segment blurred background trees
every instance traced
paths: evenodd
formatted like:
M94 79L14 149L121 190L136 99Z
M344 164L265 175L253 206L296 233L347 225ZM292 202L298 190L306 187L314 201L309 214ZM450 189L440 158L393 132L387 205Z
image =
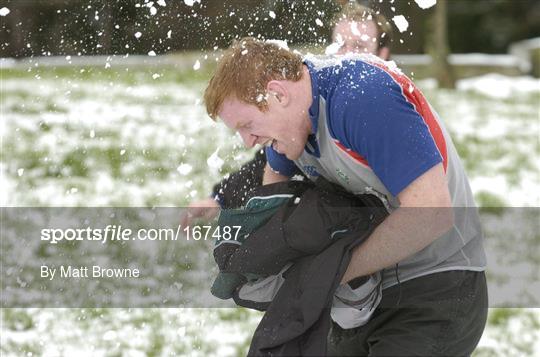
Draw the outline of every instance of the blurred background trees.
M438 81L440 87L445 88L455 88L455 77L451 66L448 61L448 57L451 52L449 44L448 33L448 0L438 0L437 5L434 10L432 15L428 22L428 26L429 30L427 38L426 50L431 56L433 60L433 68L434 74Z
M0 8L7 7L10 11L9 15L1 17L0 57L20 57L52 55L143 54L154 51L158 54L184 50L212 49L216 46L225 48L233 38L248 35L282 39L294 44L326 44L329 39L329 20L339 10L335 0L298 1L294 0L233 0L225 1L209 0L193 1L167 0L152 1L146 0L120 0L116 1L96 0L5 0L0 2ZM448 44L453 53L481 52L486 53L505 53L512 42L540 36L540 2L535 0L447 0ZM423 11L413 0L388 1L368 0L362 2L379 10L389 19L397 15L403 15L409 21L409 28L403 33L396 32L393 45L393 53L425 53L428 49L429 22L435 11L436 6Z

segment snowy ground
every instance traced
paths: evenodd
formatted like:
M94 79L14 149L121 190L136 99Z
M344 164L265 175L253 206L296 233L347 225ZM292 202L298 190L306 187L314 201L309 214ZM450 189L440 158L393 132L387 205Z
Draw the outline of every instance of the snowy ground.
M181 206L192 198L206 195L213 182L250 155L243 151L239 137L232 137L223 125L213 123L206 115L200 101L204 83L177 78L171 70L154 71L133 70L129 73L87 70L64 70L50 73L45 70L38 74L20 72L15 70L5 71L2 83L2 123L4 157L1 164L3 190L0 199L3 206ZM506 77L494 74L459 82L457 91L433 90L433 82L428 80L419 83L450 130L467 168L476 197L482 204L519 207L540 207L539 177L540 161L538 106L540 99L540 81L525 77Z
M220 124L215 124L207 117L200 101L204 81L166 68L160 70L134 69L127 70L87 68L3 70L1 83L2 111L1 197L2 206L182 206L196 197L206 197L214 181L251 156L241 148L239 137L234 137ZM244 352L260 314L242 309L2 309L0 351L2 355L149 355L235 356ZM460 81L456 91L437 90L430 80L419 81L420 86L449 128L467 168L476 199L481 206L540 207L540 160L539 125L540 81L529 77L513 78L493 74L486 76ZM540 313L533 309L492 309L488 326L477 355L513 356L535 354L527 348L539 348Z

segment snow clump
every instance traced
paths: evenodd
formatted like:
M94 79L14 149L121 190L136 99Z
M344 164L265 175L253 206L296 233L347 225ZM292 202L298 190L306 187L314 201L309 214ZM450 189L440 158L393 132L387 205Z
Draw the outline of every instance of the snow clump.
M271 39L267 40L266 39L266 43L277 45L277 46L286 50L290 50L289 49L287 42L283 40Z
M400 32L405 32L410 24L408 22L403 15L393 16L392 20L395 24Z
M200 3L202 1L200 0L184 0L185 5L189 6L193 6L195 2L196 3Z
M189 174L192 171L193 167L189 164L183 163L177 167L177 172L181 175L185 175Z
M415 0L415 1L419 7L423 9L427 9L435 5L437 1L435 0Z
M218 156L219 148L217 148L215 152L207 159L207 164L211 169L218 170L221 168L225 161Z

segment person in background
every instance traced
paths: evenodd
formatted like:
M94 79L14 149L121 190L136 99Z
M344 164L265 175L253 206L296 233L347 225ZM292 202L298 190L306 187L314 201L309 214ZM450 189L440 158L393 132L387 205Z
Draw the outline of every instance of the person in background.
M375 55L384 60L388 60L390 56L390 47L393 32L390 24L383 15L367 7L353 2L350 2L342 6L341 10L334 18L332 22L333 27L332 38L333 43L327 48L326 54L343 55L349 53L362 53ZM195 219L210 220L216 217L221 207L225 209L241 207L245 202L248 193L254 188L262 184L263 174L266 163L266 156L261 148L256 154L254 158L245 164L237 171L232 173L214 186L210 197L193 202L189 205L187 213L182 218L182 225L188 225Z
M383 15L367 7L353 3L349 3L342 7L342 9L334 18L332 22L333 26L332 38L333 44L328 47L326 53L331 54L343 55L347 53L358 53L373 54L384 60L389 60L391 51L390 48L393 33L391 25Z

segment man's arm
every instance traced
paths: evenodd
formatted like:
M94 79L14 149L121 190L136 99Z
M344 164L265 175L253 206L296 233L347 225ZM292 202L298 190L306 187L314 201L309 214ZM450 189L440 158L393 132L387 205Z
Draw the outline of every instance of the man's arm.
M288 177L280 174L271 169L271 168L268 163L267 163L264 169L263 181L263 185L286 181L290 178Z
M394 265L429 245L453 226L453 213L451 201L446 179L442 164L438 164L427 171L412 182L397 196L400 202L401 206L385 219L365 242L354 250L351 261L342 279L343 284L357 277L368 275Z

